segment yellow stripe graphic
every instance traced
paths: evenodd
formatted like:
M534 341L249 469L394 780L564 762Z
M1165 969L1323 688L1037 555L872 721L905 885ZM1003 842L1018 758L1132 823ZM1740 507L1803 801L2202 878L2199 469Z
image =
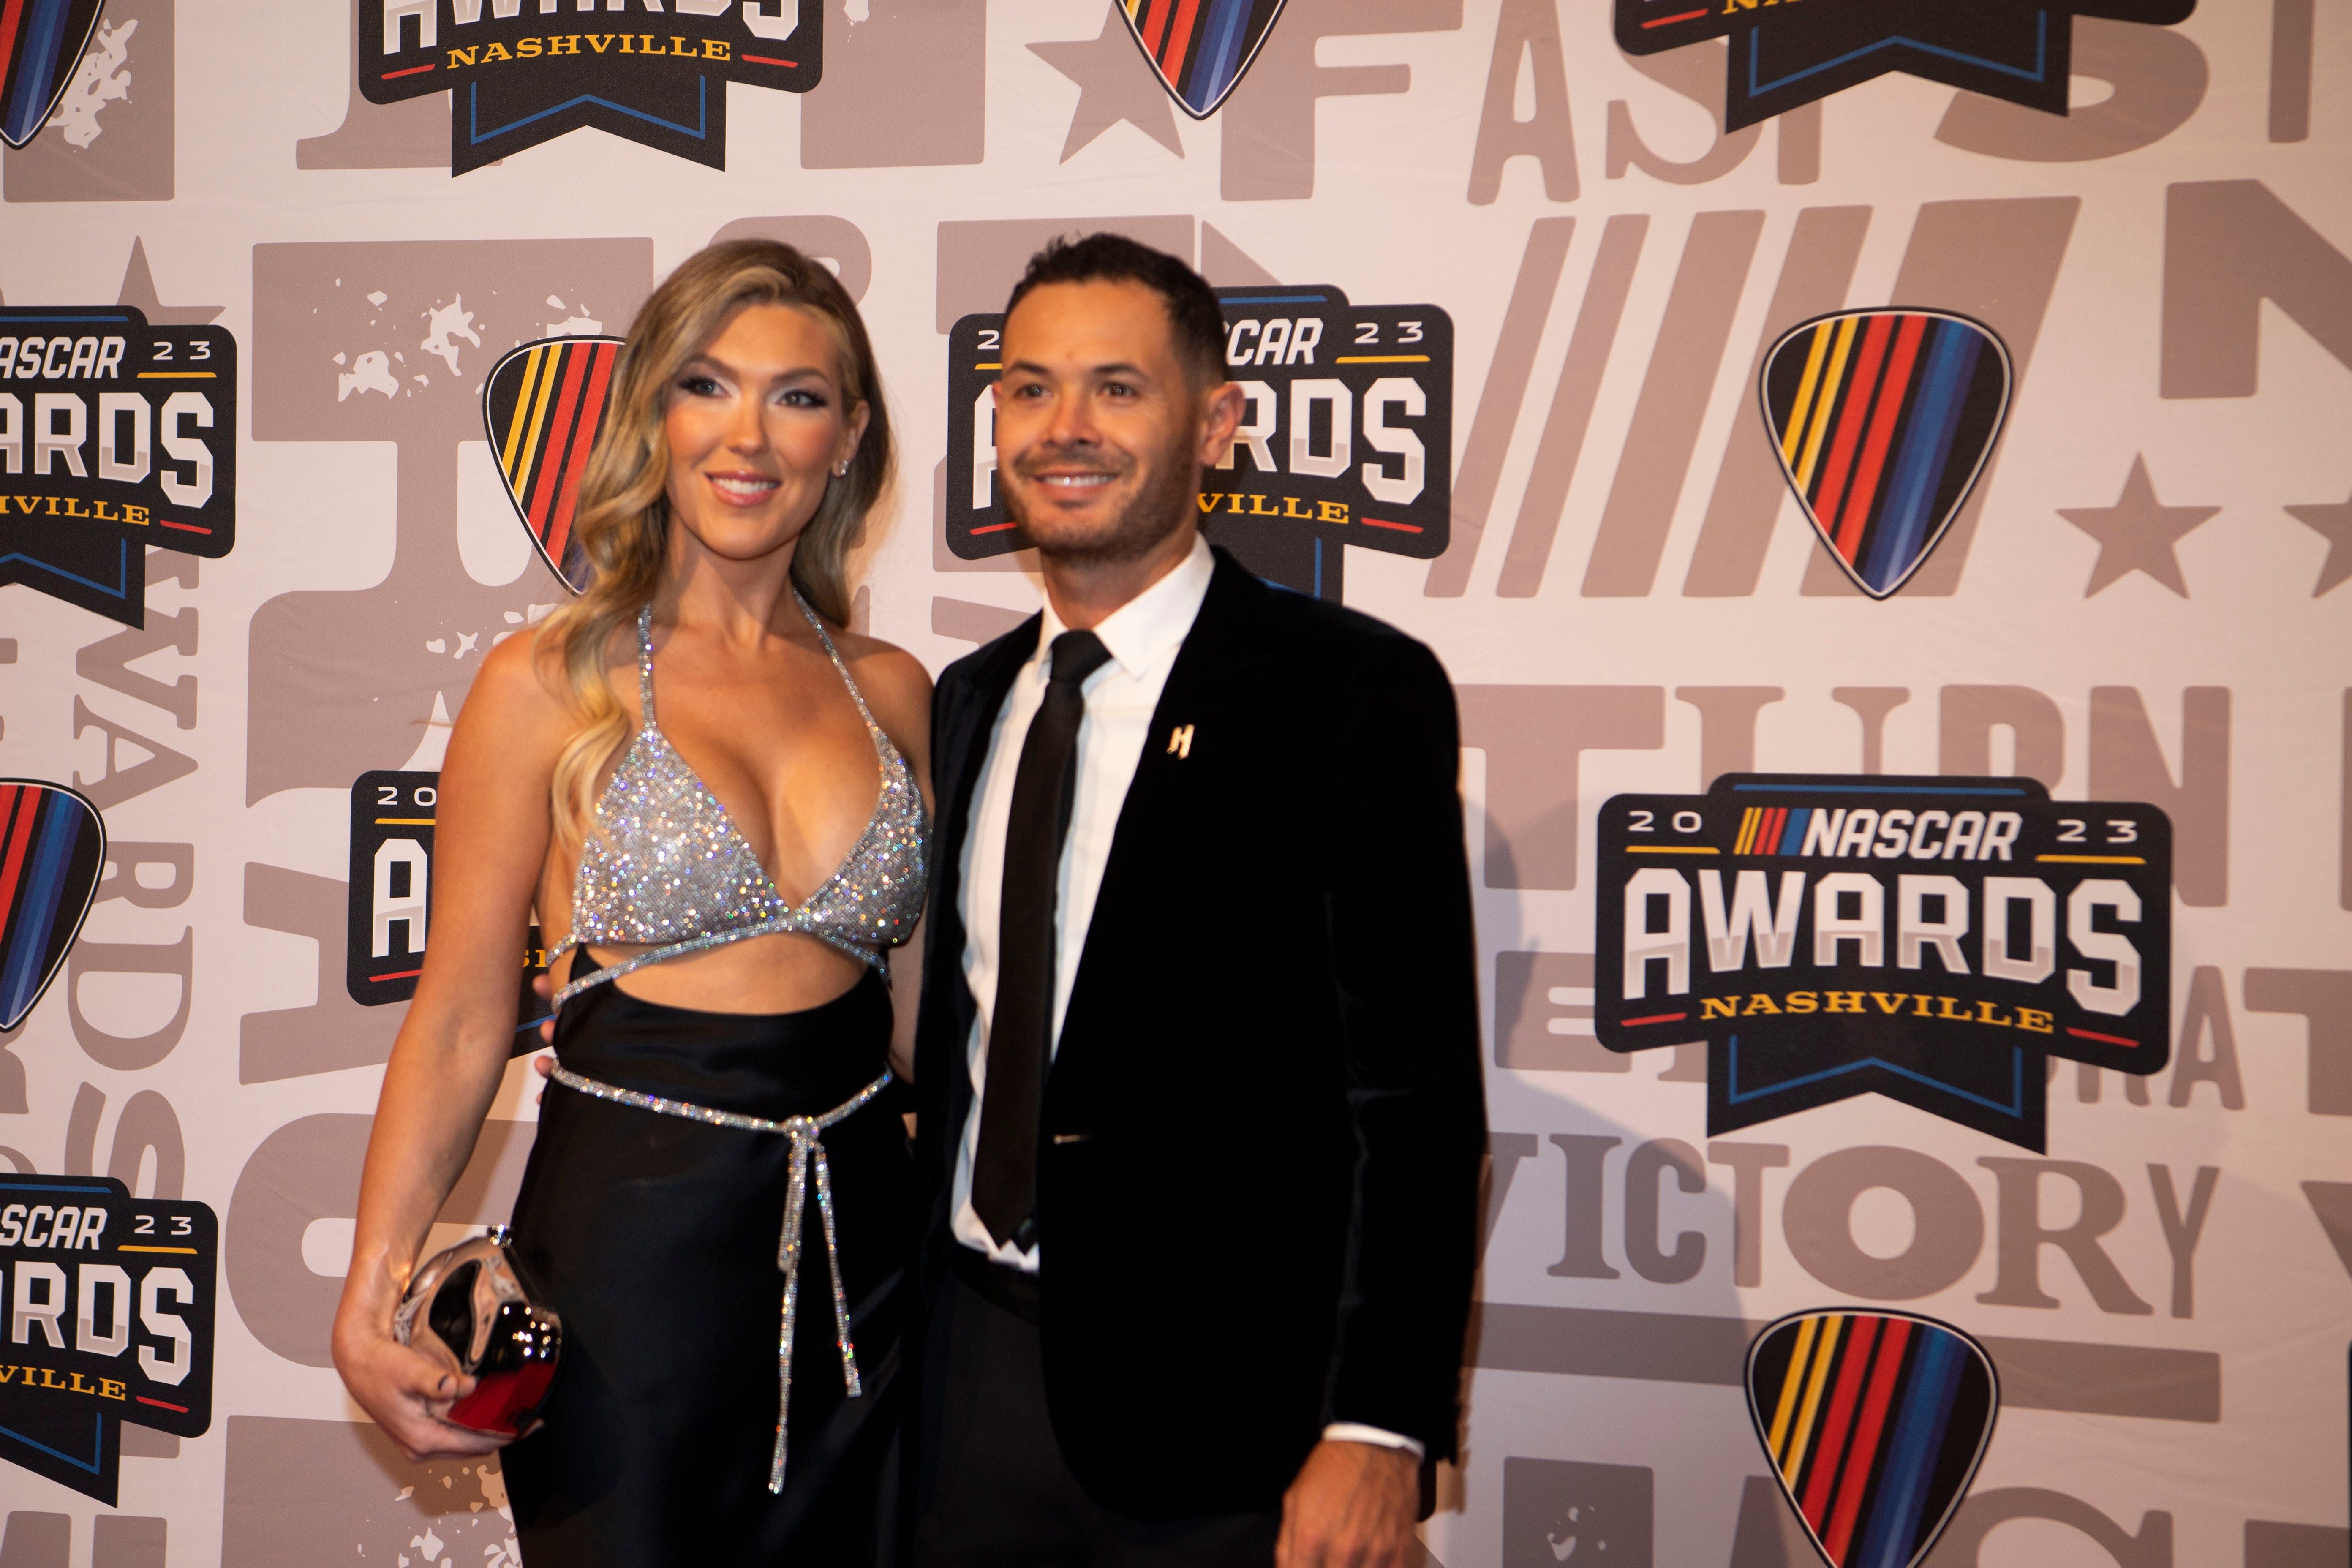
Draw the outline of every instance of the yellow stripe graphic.
M1800 1324L1795 1347L1784 1375L1780 1394L1769 1434L1769 1447L1777 1462L1782 1455L1806 1369L1808 1357L1821 1323L1819 1318L1809 1318Z
M523 489L530 474L547 423L546 413L562 363L564 348L561 345L551 345L541 352L548 355L540 378L536 400L531 409L526 441L513 483L518 493Z
M1839 323L1823 388L1818 398L1798 472L1799 489L1809 489L1832 411L1837 403L1836 393L1843 381L1845 366L1859 318L1848 317Z
M2085 864L2142 865L2147 863L2142 857L2050 854L2040 854L2035 857L2036 862Z
M1824 1327L1799 1414L1797 1426L1791 1435L1790 1450L1781 1462L1782 1473L1792 1481L1800 1475L1814 1434L1814 1426L1838 1342L1850 1315L1839 1314L1822 1320Z
M531 350L526 356L521 384L514 405L500 461L502 469L510 486L516 485L515 460L523 430L528 422L527 414L541 357L547 351L543 348Z
M1783 458L1793 463L1799 443L1819 384L1820 372L1832 334L1829 323L1823 323L1814 329L1806 365L1782 439Z

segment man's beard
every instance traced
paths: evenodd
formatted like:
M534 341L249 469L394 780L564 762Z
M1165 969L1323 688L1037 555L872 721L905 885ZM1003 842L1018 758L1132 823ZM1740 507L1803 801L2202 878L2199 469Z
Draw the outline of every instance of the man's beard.
M1074 563L1118 564L1142 559L1180 529L1199 493L1199 468L1190 460L1190 441L1162 452L1150 480L1139 489L1103 531L1083 537L1055 536L1051 517L1043 533L1024 512L1020 488L1008 484L1003 488L1007 513L1025 529L1043 554ZM1045 451L1028 460L1042 464L1069 461ZM1128 468L1094 468L1120 478L1135 465L1129 458Z

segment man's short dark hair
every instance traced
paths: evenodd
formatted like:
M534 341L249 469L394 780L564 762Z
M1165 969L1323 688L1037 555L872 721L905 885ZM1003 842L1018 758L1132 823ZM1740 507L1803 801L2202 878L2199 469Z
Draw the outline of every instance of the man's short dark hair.
M1136 282L1160 295L1169 313L1173 345L1183 364L1206 386L1225 382L1225 327L1218 300L1208 283L1183 261L1116 233L1096 233L1074 239L1057 237L1032 258L1006 304L1007 318L1031 290L1040 286L1102 280Z

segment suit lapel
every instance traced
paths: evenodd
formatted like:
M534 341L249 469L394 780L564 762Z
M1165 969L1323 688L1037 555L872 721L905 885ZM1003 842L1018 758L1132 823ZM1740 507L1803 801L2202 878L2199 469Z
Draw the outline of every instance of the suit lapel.
M1165 828L1165 805L1175 772L1188 765L1190 738L1178 734L1215 706L1217 694L1243 671L1266 656L1256 627L1270 589L1222 548L1213 547L1216 566L1201 609L1185 637L1157 704L1136 771L1121 807L1072 992L1073 1008L1082 992L1094 948L1094 932L1107 928L1106 912L1114 909L1139 861L1149 861Z

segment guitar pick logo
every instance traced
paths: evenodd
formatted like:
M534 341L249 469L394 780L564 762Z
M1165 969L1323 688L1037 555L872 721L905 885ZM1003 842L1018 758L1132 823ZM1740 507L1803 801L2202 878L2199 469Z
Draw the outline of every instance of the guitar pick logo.
M1911 577L1941 539L1984 466L2005 419L2012 382L2010 355L1996 334L1978 321L1946 311L1883 309L1836 312L1797 326L1780 339L1767 353L1759 385L1764 421L1785 474L1813 527L1856 586L1874 600L1891 596Z
M1119 7L1148 61L1179 105L1194 119L1209 118L1234 89L1275 26L1286 0L1118 0Z
M1909 1313L1813 1310L1790 1315L1769 1325L1752 1342L1746 1369L1750 1414L1780 1486L1831 1568L1915 1568L1927 1554L1958 1509L1988 1447L2000 1400L1993 1362L1975 1340L1945 1323Z
M103 0L18 0L0 7L0 138L11 148L24 148L47 122L69 85L99 18Z
M105 859L105 830L100 813L86 798L64 785L25 780L0 780L0 1030L14 1029L28 1015L63 964L92 902Z
M509 496L541 559L575 595L587 586L590 568L573 533L581 479L614 394L614 374L623 339L583 336L544 339L514 348L493 366L484 384L484 424Z

